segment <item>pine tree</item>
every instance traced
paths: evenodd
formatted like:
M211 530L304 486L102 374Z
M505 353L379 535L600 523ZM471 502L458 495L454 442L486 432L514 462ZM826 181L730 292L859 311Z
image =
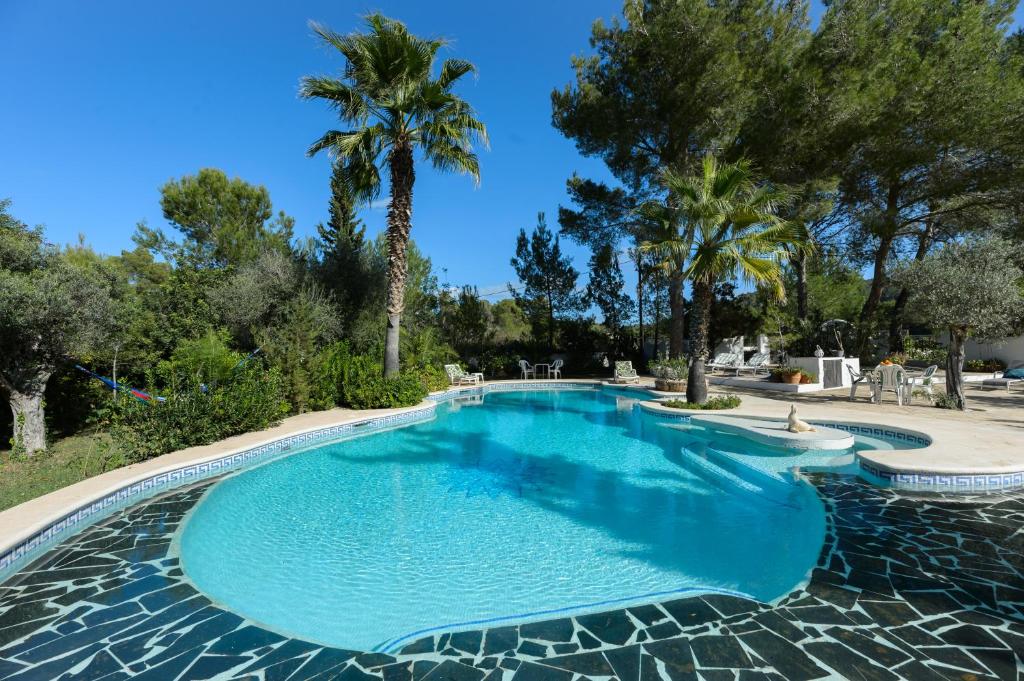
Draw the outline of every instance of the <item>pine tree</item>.
M594 251L589 261L590 277L586 293L586 301L601 310L603 317L603 323L611 337L612 352L620 353L623 345L623 327L630 319L633 302L625 290L625 283L614 248L608 243Z
M326 225L318 224L317 231L327 257L335 257L360 250L364 241L365 229L357 216L355 203L352 192L345 177L342 165L336 162L333 167L330 183L331 193L329 204L329 219Z
M562 255L558 237L547 228L545 217L542 211L538 216L538 223L532 234L528 237L525 229L521 229L517 239L516 256L510 260L523 286L523 291L513 291L517 302L527 313L534 331L535 339L545 335L550 350L555 349L555 336L557 319L572 315L582 308L582 300L575 290L578 273L572 266L570 257Z

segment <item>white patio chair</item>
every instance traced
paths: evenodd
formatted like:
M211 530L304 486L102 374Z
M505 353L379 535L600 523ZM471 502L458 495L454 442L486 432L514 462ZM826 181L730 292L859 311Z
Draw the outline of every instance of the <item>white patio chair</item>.
M893 392L896 396L898 405L902 407L906 383L906 370L900 365L879 365L875 370L879 378L879 382L877 392L878 404L882 403L884 392Z
M938 365L931 365L925 369L921 375L911 376L907 376L905 380L906 394L908 403L912 402L915 388L920 387L927 395L930 400L934 395L933 389L935 380L934 377L938 369Z
M561 379L561 369L564 365L564 361L561 359L555 359L552 364L549 370L549 377L553 379Z
M872 403L877 400L877 389L878 383L876 374L870 371L860 372L854 369L850 364L845 364L851 378L851 382L850 401L855 401L857 389L861 383L866 383L870 390L870 394L869 398Z
M536 380L536 369L526 360L520 360L519 363L522 373L522 379L524 380L531 376Z
M456 364L450 364L444 366L445 371L449 378L452 385L479 384L483 381L483 373L473 373L471 374L464 372L460 366Z
M614 370L613 379L613 383L628 383L630 382L639 383L639 378L636 372L633 368L631 361L626 360L624 361L616 361Z

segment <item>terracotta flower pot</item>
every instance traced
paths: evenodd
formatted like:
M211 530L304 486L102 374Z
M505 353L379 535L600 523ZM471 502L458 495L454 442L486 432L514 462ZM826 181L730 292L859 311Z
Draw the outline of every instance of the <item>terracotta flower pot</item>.
M681 393L686 391L686 380L677 380L657 378L655 380L655 389L664 392L677 392Z
M788 384L801 384L802 375L799 373L793 373L795 374L782 375L781 378L782 382Z

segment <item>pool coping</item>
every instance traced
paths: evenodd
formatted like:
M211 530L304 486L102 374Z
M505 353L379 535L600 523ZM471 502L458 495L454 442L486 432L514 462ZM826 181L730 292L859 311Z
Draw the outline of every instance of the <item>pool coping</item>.
M539 390L602 389L603 379L493 381L479 386L459 386L429 394L426 400L414 407L367 412L339 409L291 417L278 427L164 455L148 461L116 469L28 501L0 513L0 582L26 561L87 520L91 522L147 495L241 467L255 460L263 460L303 444L342 437L361 425L373 425L373 429L397 426L432 417L437 402L500 391ZM881 422L805 417L812 423L875 435L911 433L929 438L932 444L916 450L876 451L858 454L859 467L898 486L930 487L941 491L990 489L1001 490L1024 485L1024 451L1012 461L986 464L974 462L968 467L920 461L920 455L947 454L948 444L933 434L885 424L885 414L880 414ZM743 408L730 413L746 418L767 418ZM658 392L638 385L637 389L656 397ZM776 411L780 402L761 398ZM811 412L825 405L815 405Z

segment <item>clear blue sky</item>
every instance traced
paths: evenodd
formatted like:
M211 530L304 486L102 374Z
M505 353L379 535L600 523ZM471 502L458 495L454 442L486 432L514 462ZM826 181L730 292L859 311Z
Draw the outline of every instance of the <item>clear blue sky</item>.
M211 166L268 188L276 208L296 217L296 235L310 235L327 214L329 161L304 157L306 145L337 121L322 104L300 101L295 94L301 75L338 72L342 60L314 40L307 24L312 18L345 33L358 27L360 15L375 9L406 22L415 33L448 37L453 42L447 53L476 63L480 76L461 90L489 127L491 151L481 153L482 185L475 189L469 177L441 175L421 166L414 195L414 238L453 284L497 285L515 279L509 263L518 229L534 225L537 211L545 211L553 227L558 204L565 202L565 179L575 171L590 177L608 177L599 160L583 158L550 124L550 90L571 80L570 55L586 52L591 21L619 13L622 0L521 0L517 2L442 1L310 2L181 0L171 4L119 0L27 2L0 0L0 89L6 100L0 111L0 196L14 199L13 213L27 223L44 225L51 242L71 242L81 233L96 250L113 254L131 246L130 237L138 220L163 227L158 187L167 180ZM363 212L371 234L383 228L384 211L379 208ZM582 271L587 253L570 247Z

